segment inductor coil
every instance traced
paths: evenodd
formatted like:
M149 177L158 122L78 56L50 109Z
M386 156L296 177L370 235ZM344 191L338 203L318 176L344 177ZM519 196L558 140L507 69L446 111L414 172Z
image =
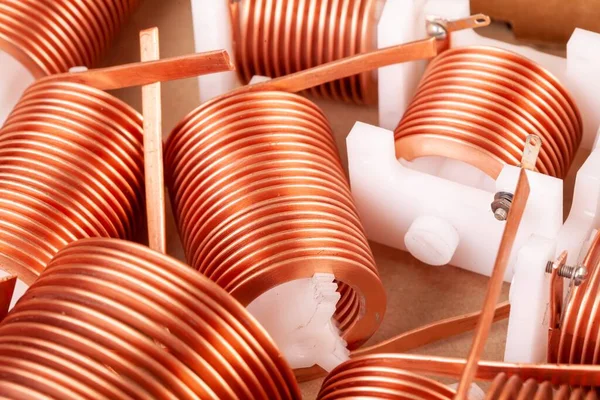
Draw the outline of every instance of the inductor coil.
M30 70L33 75L37 77L68 71L71 67L82 66L92 67L96 65L126 20L137 7L139 0L40 0L32 1L10 0L0 0L0 49L12 55Z
M92 238L74 242L59 252L0 325L0 397L11 399L161 399L181 400L186 399L301 399L292 371L264 330L239 303L215 284L184 264L140 245L118 239Z
M577 106L560 82L547 71L530 60L509 51L491 47L465 47L451 49L442 53L431 62L420 83L415 96L395 131L396 151L397 157L409 160L424 156L441 156L460 160L471 164L495 178L505 164L520 165L527 135L536 134L543 142L536 166L537 171L554 177L565 178L580 143L582 135L582 121Z
M539 382L534 379L528 379L524 381L520 378L516 376L509 376L505 373L501 373L495 378L486 394L485 400L517 400L524 399L547 400L595 400L598 398L595 390L588 390L581 388L572 388L568 385L553 386L550 382L546 381Z
M107 93L81 84L53 82L35 84L27 90L0 130L0 268L17 276L27 284L31 284L58 250L78 238L99 237L131 238L140 221L143 199L143 169L142 124L141 116L130 107Z
M246 0L230 2L235 58L238 71L244 83L248 83L253 76L258 75L274 78L375 49L375 30L377 19L378 0L317 0L313 1L297 0ZM332 82L310 89L310 93L322 97L361 104L375 102L376 84L372 73L368 72Z
M187 258L191 265L224 288L245 306L271 288L296 279L309 278L320 272L333 274L340 284L341 299L337 305L335 317L350 347L357 347L372 335L381 321L385 308L385 293L371 252L350 193L349 184L342 168L329 124L320 109L313 103L295 94L267 91L241 94L213 100L193 111L172 132L165 146L165 170L174 212Z

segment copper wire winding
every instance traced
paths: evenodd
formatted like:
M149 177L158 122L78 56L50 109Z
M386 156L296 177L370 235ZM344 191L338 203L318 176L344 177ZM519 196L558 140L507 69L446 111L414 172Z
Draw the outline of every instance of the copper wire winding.
M195 268L223 287L245 306L270 288L295 279L312 277L316 272L333 273L340 282L341 299L338 303L335 317L351 348L357 347L373 334L382 319L385 308L385 295L370 248L359 220L339 158L330 127L324 115L315 104L295 94L267 91L241 94L213 100L196 109L181 122L170 135L165 148L165 170L174 212L188 261Z
M358 398L381 399L454 399L456 395L455 390L421 374L426 366L430 367L428 374L436 375L459 376L466 360L435 358L429 359L423 356L412 356L400 354L378 354L354 358L335 368L325 379L317 399L322 400L332 400ZM561 383L553 384L556 378L555 370L536 365L536 371L527 371L527 365L488 363L481 378L493 381L485 396L487 400L506 399L533 399L538 400L549 399L584 399L588 400L597 399L596 391L570 386L568 377L561 378ZM489 374L506 368L507 372Z
M16 275L26 283L31 284L57 251L78 238L101 236L105 237L130 238L139 220L143 199L143 160L141 116L125 103L102 91L81 84L54 82L34 84L26 91L0 130L0 268Z
M67 399L300 399L300 394L293 373L264 330L239 303L215 284L184 264L140 245L116 239L96 238L77 241L60 251L0 325L0 397L14 399L62 398Z
M377 0L248 0L230 2L237 70L245 84L254 76L259 75L275 78L349 56L372 50L375 46L376 8ZM376 86L372 73L368 72L335 81L310 89L312 95L361 104L375 102Z
M39 0L33 1L11 0L0 0L0 49L6 51L14 56L28 68L36 77L68 71L72 66L95 66L124 23L138 5L139 0Z
M582 137L582 121L576 105L564 87L547 71L530 60L509 51L490 47L465 47L447 50L433 60L427 69L420 83L415 97L395 131L396 149L397 155L408 160L427 155L436 155L459 159L474 165L492 177L496 177L504 164L519 165L527 135L534 134L540 137L543 143L536 167L539 172L563 179L568 171Z
M551 335L549 341L549 362L556 362L574 364L600 364L600 294L600 234L597 233L583 262L588 271L587 279L580 285L572 288L572 293L560 316L560 326L557 332L551 330ZM552 279L563 279L554 275Z

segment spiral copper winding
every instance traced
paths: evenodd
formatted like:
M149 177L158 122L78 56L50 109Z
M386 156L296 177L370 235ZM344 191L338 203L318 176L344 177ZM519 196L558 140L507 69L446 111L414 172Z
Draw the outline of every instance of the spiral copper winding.
M340 282L341 299L335 316L350 346L356 347L366 340L379 325L385 309L385 294L369 247L355 208L328 122L317 105L297 95L281 92L262 91L235 95L209 102L192 112L171 134L165 147L165 167L173 206L187 258L191 265L224 288L245 306L269 288L291 280L311 277L317 272L333 273Z
M458 378L465 365L465 359L399 354L378 354L355 358L343 363L331 372L324 381L317 400L331 400L357 398L384 399L456 399L456 391L424 375ZM476 378L492 382L484 398L491 399L597 399L597 392L588 388L600 385L600 371L597 366L576 367L568 365L544 364L515 364L485 361L480 363Z
M295 0L277 1L271 0L230 1L234 46L237 69L244 83L248 83L253 76L260 75L275 78L320 65L328 62L366 52L376 47L377 0L356 0L348 1L326 0L311 1ZM373 76L369 71L360 74L340 79L309 90L312 94L328 98L361 104L375 102L376 84Z
M583 265L588 271L587 278L579 285L568 288L571 292L563 305L563 278L558 275L558 268L554 268L552 272L551 297L551 309L550 328L548 346L548 361L573 364L599 364L600 346L600 319L598 310L600 302L599 288L600 284L600 234L596 233L592 241L589 249L583 261ZM557 266L564 265L565 254L560 260Z
M32 1L10 0L0 0L0 49L12 55L27 67L34 76L38 77L68 71L71 67L82 66L95 66L126 20L137 7L139 0L40 0Z
M80 84L56 82L39 82L27 90L0 131L0 268L17 276L26 283L31 284L57 251L75 239L95 236L130 238L138 221L143 199L143 161L141 116L126 104L102 91Z
M433 60L422 78L415 97L395 131L397 157L409 160L423 156L435 155L462 160L475 166L492 177L497 177L504 164L519 165L527 136L533 133L542 139L543 144L536 167L539 172L563 179L570 166L582 137L582 126L581 117L575 104L565 89L551 74L535 63L517 54L502 49L487 47L465 47L447 50Z
M0 397L14 399L62 398L71 399L300 399L300 394L292 372L265 331L238 302L215 284L184 264L137 244L116 239L95 238L80 240L61 250L0 325Z

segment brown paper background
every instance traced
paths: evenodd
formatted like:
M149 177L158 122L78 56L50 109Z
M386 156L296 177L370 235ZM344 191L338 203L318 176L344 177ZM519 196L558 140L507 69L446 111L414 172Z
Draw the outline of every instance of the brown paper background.
M487 278L449 266L433 267L422 264L407 254L372 242L372 247L388 297L387 311L380 329L369 342L374 343L406 331L437 320L479 310L483 301ZM160 30L161 58L194 52L190 0L145 0L107 56L105 65L139 61L138 31L156 25ZM163 131L165 138L176 123L199 104L198 87L195 78L162 84L163 117ZM377 125L377 109L317 101L327 114L335 133L342 160L346 164L345 138L356 120ZM467 334L414 350L419 354L465 357L469 350L471 335ZM503 354L507 324L505 320L494 325L483 358L500 361ZM133 88L114 92L137 109L141 110L141 89ZM169 254L182 258L182 253L176 231L170 216L168 238ZM320 380L300 384L305 399L314 399L321 384ZM502 300L506 299L509 287L505 284Z

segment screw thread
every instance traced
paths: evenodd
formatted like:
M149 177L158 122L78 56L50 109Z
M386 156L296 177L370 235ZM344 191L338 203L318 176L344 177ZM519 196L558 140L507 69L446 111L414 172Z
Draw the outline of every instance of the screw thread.
M563 265L559 267L557 272L558 276L566 278L571 278L575 275L576 269L579 267L575 266ZM551 273L553 269L553 265L554 263L552 261L548 261L546 265L546 271L547 273Z

